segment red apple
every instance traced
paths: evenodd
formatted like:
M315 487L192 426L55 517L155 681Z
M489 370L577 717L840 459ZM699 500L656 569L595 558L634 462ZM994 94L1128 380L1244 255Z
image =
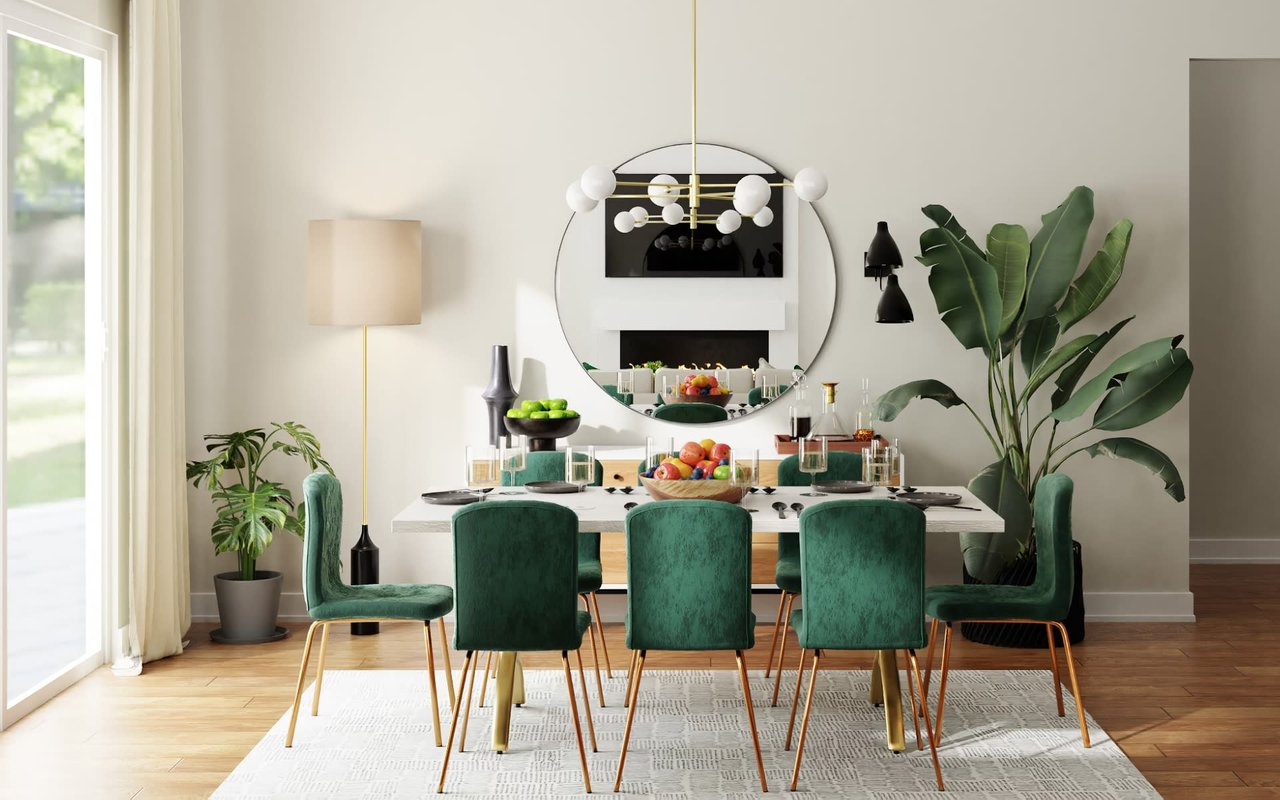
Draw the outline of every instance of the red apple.
M722 442L716 444L710 455L710 459L718 465L721 459L730 458L731 450L730 446Z
M660 480L678 480L682 477L679 469L673 464L665 463L658 466L654 474L654 478Z
M704 377L708 378L707 379L707 383L713 390L718 387L718 381L716 377L712 375L709 375Z
M704 459L697 464L696 466L702 469L704 474L709 476L714 470L717 465L718 467L718 462L708 459Z
M703 447L698 442L687 442L681 449L679 456L680 460L692 467L697 465L701 461L708 457Z

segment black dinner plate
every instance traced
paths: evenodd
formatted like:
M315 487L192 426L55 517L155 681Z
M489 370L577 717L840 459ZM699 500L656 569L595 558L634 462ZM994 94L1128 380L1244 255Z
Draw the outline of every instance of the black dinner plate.
M858 481L840 480L817 481L813 485L813 490L836 494L869 492L873 487L869 484Z
M960 494L940 492L915 492L911 493L900 493L896 496L901 500L921 507L938 506L958 505L962 498Z
M482 495L471 492L456 490L449 491L431 492L422 493L422 498L429 503L445 505L463 505L478 502L482 499Z
M535 493L565 494L570 493L578 493L580 489L579 485L564 481L536 481L524 484L524 488Z

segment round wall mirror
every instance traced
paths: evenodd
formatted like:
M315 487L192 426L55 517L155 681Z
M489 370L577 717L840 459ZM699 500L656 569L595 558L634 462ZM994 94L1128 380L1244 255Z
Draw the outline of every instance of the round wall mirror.
M557 261L556 300L561 325L574 356L602 391L637 412L674 422L715 422L749 416L780 396L812 364L828 335L835 309L837 275L833 249L818 213L789 189L773 188L765 211L726 235L713 224L668 224L660 219L620 232L614 218L638 206L656 218L664 208L648 199L646 186L619 186L616 193L637 196L607 199L587 213L573 213L563 235ZM734 148L699 144L697 170L702 184L734 184L746 174L760 174L772 183L788 179L763 160ZM691 164L691 145L671 145L644 153L615 168L618 182L648 182L665 173L687 183ZM734 208L730 199L703 199L703 213L716 213ZM703 191L732 193L732 188Z

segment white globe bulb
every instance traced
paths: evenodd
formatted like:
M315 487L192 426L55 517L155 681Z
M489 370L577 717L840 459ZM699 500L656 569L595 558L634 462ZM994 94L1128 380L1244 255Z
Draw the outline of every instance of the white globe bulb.
M812 168L803 168L795 176L793 183L796 194L801 200L808 202L814 202L822 198L828 190L828 183L826 177L820 172Z
M767 205L771 195L771 187L763 176L752 174L743 177L737 184L734 191L733 204L736 210L742 214L747 215L754 214Z
M586 196L583 192L579 181L575 181L567 188L565 196L568 205L575 213L584 213L592 211L597 206L598 202Z
M635 227L642 227L648 222L648 210L641 206L634 206L629 212L635 222Z
M742 217L736 210L726 210L719 215L716 225L717 230L723 234L731 234L738 230L742 222Z
M614 192L616 185L616 179L612 171L603 166L597 165L584 170L581 180L581 187L585 195L591 199L598 201L604 199Z
M676 178L668 174L661 174L654 177L647 189L650 200L655 204L661 207L666 207L675 202L680 190L672 186L654 185L658 184L677 184Z
M684 209L679 203L673 202L669 205L666 205L662 211L662 219L669 225L676 225L683 221L684 215Z
M771 208L767 206L756 212L752 219L755 225L762 228L771 225L774 220L774 214Z
M617 213L613 220L613 224L616 230L621 233L630 233L636 226L636 222L633 216L629 212L623 211Z

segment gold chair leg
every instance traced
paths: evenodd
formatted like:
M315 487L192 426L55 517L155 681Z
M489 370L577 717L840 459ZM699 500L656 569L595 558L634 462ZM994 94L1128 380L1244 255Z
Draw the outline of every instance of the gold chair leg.
M796 688L793 696L793 700L785 745L784 750L791 750L792 737L798 704L802 686L803 677L805 670L805 661L808 650L802 648L800 655L797 671L797 677Z
M487 687L490 677L490 673L493 655L493 651L489 651L486 655L485 665L478 702L478 707L484 707Z
M937 754L937 746L933 732L930 728L929 716L926 709L923 715L925 720L926 730L930 743L931 755L937 786L940 791L946 791ZM910 675L914 675L916 685L923 686L918 661L914 650L908 650L907 653L910 667L909 674L909 692L911 681ZM920 700L921 707L925 707L925 698L922 692ZM917 741L919 736L917 728ZM913 694L913 706L915 701Z
M446 682L450 705L451 713L456 706L456 700L454 683L449 651L447 633L444 618L441 617L437 619L441 641L442 658L445 669Z
M923 749L922 744L919 720L924 703L917 704L912 670L907 670L908 690L911 706L918 752Z
M789 627L789 622L796 594L793 593L788 595L788 600L781 633L782 636L777 669L771 703L771 707L776 707L779 694L780 684L785 661L786 641L787 634Z
M1057 656L1055 638L1056 634L1052 625L1046 623L1045 626L1051 665L1051 669L1057 705L1058 717L1064 717L1065 713L1060 675L1059 665Z
M782 591L780 595L779 606L772 637L769 652L769 656L764 677L768 678L773 667L773 661L778 642L779 632L783 623L784 611L788 595L787 591Z
M611 662L610 662L602 617L599 610L598 601L598 596L596 592L592 592L590 596L593 609L593 615L595 624L599 633L601 646L605 661L606 676L612 680Z
M592 752L598 752L598 747L592 717L590 712L588 691L580 648L575 651L581 688L584 713L586 717L592 746Z
M635 672L631 682L628 712L615 782L613 789L615 793L619 792L638 698L638 693L642 677L644 664L647 652L643 650L639 652Z
M952 632L952 623L947 621L944 633L944 639L936 718L931 736L932 743L935 748L939 745L943 726L943 718L945 707L945 698L951 650Z
M795 791L798 784L798 776L803 754L812 705L821 652L815 648L813 656L812 666L804 713L802 719L793 772L793 776L790 787L791 791Z
M596 633L593 619L593 624L588 627L592 650L593 661L594 665L599 699L599 704L601 708L605 708L605 702L601 678L599 658L596 641ZM587 594L580 595L585 610L590 614L592 608Z
M316 630L324 624L317 621L312 623L308 631L300 667L290 721L285 742L286 748L291 747L297 720L312 644Z
M511 703L517 708L522 707L525 703L525 692L522 661L518 652L515 652L514 658Z
M630 700L631 688L639 655L638 651L631 651L631 657L624 694L623 708L628 707Z
M1064 625L1055 621L1052 625L1057 628L1061 635L1064 653L1074 699L1084 747L1090 749L1091 743L1081 695L1079 688L1070 645L1068 633Z
M567 653L566 651L561 651L563 668L568 694L568 699L574 725L582 769L586 793L591 793L590 778L581 726L578 713Z
M327 649L327 644L329 629L329 623L323 623L322 628L318 668L316 679L313 690L313 699L311 711L311 716L317 716L321 691L325 668Z
M873 655L873 659L870 671L869 701L877 708L883 707L884 703L884 690L880 668L880 658L877 650Z
M931 675L936 639L940 621L934 618L931 622L929 638L926 652L924 674L924 682L921 688L921 693L922 697L927 697L928 693L928 689L931 679Z
M455 706L440 773L437 789L437 793L443 793L448 764L459 719L465 711L465 706L461 707ZM458 688L459 694L468 688L468 671L473 659L474 651L468 651L465 658L461 678L461 683Z
M466 686L466 695L455 714L455 720L460 713L463 721L459 739L458 752L464 752L468 728L472 694L474 690L476 681L476 671L478 667L478 658L473 658L469 651L467 663L464 665L463 682ZM466 669L468 663L470 667L470 676L468 680ZM462 686L458 691L462 692ZM451 733L450 742L453 738Z
M735 653L741 681L746 709L756 757L762 792L767 792L768 790L752 699L749 684L748 676L742 651L738 649Z
M427 668L430 693L434 738L436 747L442 747L442 741L437 690L434 653L432 645L431 626L428 620L423 627L425 647L427 659Z

